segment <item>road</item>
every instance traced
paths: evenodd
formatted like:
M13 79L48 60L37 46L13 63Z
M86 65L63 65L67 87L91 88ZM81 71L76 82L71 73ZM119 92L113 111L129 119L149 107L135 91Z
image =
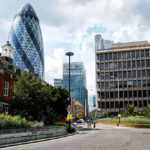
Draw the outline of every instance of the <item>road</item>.
M58 139L40 142L10 147L4 148L1 149L8 150L150 150L150 129L127 128L123 127L114 127L101 125L97 125L97 129L80 131L79 134Z

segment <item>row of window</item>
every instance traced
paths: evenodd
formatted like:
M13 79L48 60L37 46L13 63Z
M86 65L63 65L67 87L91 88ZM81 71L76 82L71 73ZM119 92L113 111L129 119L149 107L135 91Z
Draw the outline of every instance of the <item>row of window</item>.
M104 70L109 70L122 69L126 69L137 68L146 67L150 67L150 60L148 59L146 60L139 60L127 61L113 62L108 63L107 61L107 63L103 63L97 64L97 69Z
M118 79L127 78L137 78L146 77L150 77L150 69L145 69L147 70L137 70L125 71L111 72L104 72L106 73L102 72L98 73L97 76L98 74L98 79L102 80L106 79L104 80L110 79L114 79L112 78L116 79L120 78Z
M98 107L104 109L110 109L119 108L119 105L121 109L122 108L124 108L126 104L127 105L130 104L134 104L135 107L140 107L138 108L145 107L148 105L146 104L150 104L150 100L143 100L145 101L139 100L141 101L120 101L120 105L116 100L114 103L114 101L108 102L98 102Z
M111 88L109 89L114 88L112 89L117 88L118 88L118 84L119 84L119 88L137 88L146 87L150 87L150 80L130 80L126 81L117 81L103 82L97 83L98 88L103 89L107 89Z
M148 57L150 56L149 49L144 50L129 51L117 52L113 52L112 54L112 52L100 54L97 54L97 59L101 61L108 60L117 60L115 59L119 60L124 59L139 58L144 57Z
M139 91L135 90L134 91L130 90L132 91L119 91L119 96L120 100L122 97L123 99L126 98L136 98L139 97L137 98L144 97L149 97L150 95L150 90L137 90ZM98 98L101 99L116 99L117 101L118 97L118 91L114 91L110 92L98 92Z

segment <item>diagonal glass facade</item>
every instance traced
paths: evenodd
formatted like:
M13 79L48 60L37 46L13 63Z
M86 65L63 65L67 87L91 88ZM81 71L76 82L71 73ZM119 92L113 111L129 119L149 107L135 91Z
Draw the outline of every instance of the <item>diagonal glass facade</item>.
M42 79L44 78L44 58L43 45L43 41L40 27L39 22L39 20L32 6L28 3L15 15L15 18L12 25L10 33L9 40L12 45L14 49L13 58L13 64L22 69L27 69L38 77Z

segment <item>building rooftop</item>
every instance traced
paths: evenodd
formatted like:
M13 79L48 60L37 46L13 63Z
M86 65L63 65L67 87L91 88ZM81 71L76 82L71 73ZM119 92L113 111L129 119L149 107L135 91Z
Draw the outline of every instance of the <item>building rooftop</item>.
M132 42L124 43L120 43L112 44L110 48L109 49L123 48L137 47L148 46L150 46L150 43L147 41L139 41L137 42Z

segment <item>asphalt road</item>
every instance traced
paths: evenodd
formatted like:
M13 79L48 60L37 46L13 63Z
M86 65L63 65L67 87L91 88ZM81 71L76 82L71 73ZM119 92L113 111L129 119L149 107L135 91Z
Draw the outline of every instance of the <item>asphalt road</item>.
M58 139L41 142L28 144L10 147L4 148L1 149L10 150L150 150L150 129L143 129L119 127L115 127L105 126L99 125L97 129L93 130L88 130L80 131L79 134Z

